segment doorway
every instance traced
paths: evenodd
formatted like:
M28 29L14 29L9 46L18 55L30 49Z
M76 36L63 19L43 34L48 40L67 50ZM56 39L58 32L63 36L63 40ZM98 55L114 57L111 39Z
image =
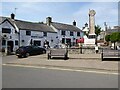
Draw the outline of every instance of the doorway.
M12 41L8 41L7 43L8 49L10 52L13 52L14 42Z
M66 38L66 42L69 46L70 48L71 46L71 39L70 38Z

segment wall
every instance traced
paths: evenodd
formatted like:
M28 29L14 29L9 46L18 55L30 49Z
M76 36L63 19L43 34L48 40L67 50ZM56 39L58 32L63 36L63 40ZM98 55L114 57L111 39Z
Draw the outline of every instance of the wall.
M7 21L6 21L0 25L0 33L1 31L0 35L2 35L0 36L7 35L8 38L7 41L13 41L14 43L13 51L14 50L15 51L18 47L18 45L15 45L15 40L19 41L18 40L18 35L19 34L15 33L15 28ZM7 28L11 29L11 33L10 34L8 33L2 33L2 28ZM1 46L4 47L6 46Z
M32 29L31 34L32 35L28 36L26 34L26 30L20 30L20 38L21 38L20 42L21 40L20 45L23 46L30 45L31 38L34 42L34 40L41 41L41 47L45 46L44 45L44 41L46 40L50 42L49 43L50 47L54 47L54 45L55 45L57 41L56 36L57 38L57 33L53 33L47 32L47 36L43 36L43 32L37 31L33 31ZM38 37L33 37L33 36L37 36ZM24 42L21 41L24 40Z

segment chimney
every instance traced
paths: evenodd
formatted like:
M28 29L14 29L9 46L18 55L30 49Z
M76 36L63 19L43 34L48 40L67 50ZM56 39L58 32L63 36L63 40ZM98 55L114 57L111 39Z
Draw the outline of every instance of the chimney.
M11 19L15 19L15 14L12 13L11 15Z
M85 27L88 27L88 24L86 22Z
M73 25L76 26L76 21L74 19Z
M46 19L46 23L49 27L52 21L52 18L51 17L47 17Z

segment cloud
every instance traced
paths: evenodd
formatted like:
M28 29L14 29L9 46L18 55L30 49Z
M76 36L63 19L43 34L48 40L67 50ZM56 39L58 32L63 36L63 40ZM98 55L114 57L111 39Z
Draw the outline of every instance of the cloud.
M89 9L93 9L97 12L96 13L95 17L96 23L97 24L103 27L104 23L105 22L106 22L110 25L117 24L118 20L118 10L117 3L103 2L102 3L98 2L91 2L93 3L89 3L80 7L78 11L73 14L74 18L75 16L77 20L79 17L80 21L77 22L81 23L81 27L84 23L88 22L89 18L88 17Z
M117 3L109 2L75 2L77 3L71 2L52 2L5 2L7 3L3 3L3 15L6 16L10 15L13 12L15 12L14 8L17 8L16 13L16 18L21 20L34 21L44 21L45 23L45 19L48 15L49 16L53 17L53 21L57 22L61 22L65 23L72 24L72 21L75 20L77 21L77 26L81 28L82 28L87 21L88 24L88 15L89 9L93 9L97 12L96 13L95 17L96 23L97 24L103 27L104 27L104 22L107 22L108 25L112 26L117 24L118 20L118 10Z

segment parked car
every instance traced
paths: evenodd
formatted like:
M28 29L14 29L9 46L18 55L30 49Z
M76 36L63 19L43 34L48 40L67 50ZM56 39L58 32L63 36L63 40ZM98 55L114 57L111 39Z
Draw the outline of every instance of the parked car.
M27 57L31 55L35 55L42 54L46 53L46 49L38 46L23 46L19 48L16 50L16 56L18 56L18 58L25 57Z

